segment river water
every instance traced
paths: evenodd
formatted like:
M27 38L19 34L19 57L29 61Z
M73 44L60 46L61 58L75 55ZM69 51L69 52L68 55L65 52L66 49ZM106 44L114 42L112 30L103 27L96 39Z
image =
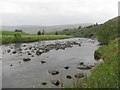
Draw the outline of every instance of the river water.
M70 38L72 39L57 40L43 41L30 43L16 44L18 45L14 44L2 45L2 87L5 88L58 88L61 86L56 86L51 83L51 80L63 80L65 86L68 86L73 83L73 79L67 79L66 77L67 75L71 75L71 77L75 78L75 74L78 73L84 73L87 75L89 75L91 71L92 70L83 70L76 68L78 67L80 62L84 62L85 65L93 65L97 62L94 59L94 51L98 49L98 42L99 41L90 39L82 38ZM25 48L28 47L32 47L36 46L38 47L42 45L52 44L57 43L67 42L68 41L75 41L81 43L81 46L76 45L72 45L74 46L70 48L66 48L65 50L60 49L58 50L50 50L49 52L43 53L42 54L38 56L34 54L33 53L34 57L30 57L32 56L26 54L25 52ZM59 71L59 74L57 75L52 75L49 73L47 72L50 70L55 70ZM16 54L8 53L7 50L9 49L18 51L17 52ZM27 62L25 62L24 63L23 58L27 58L25 57L29 57L31 60ZM69 69L65 69L64 67L69 65ZM43 82L45 82L48 84L44 85L40 84ZM22 53L20 53L19 48L23 49ZM43 60L47 62L43 64L41 62ZM1 59L0 61L1 63Z

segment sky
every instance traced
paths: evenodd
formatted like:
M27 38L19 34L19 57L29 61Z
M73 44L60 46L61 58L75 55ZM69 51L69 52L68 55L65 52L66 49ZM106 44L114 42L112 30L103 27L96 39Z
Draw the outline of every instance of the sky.
M108 20L117 16L118 16L118 1L120 0L0 0L0 24L7 25L40 25L44 26L57 25L70 24L89 23L102 23Z

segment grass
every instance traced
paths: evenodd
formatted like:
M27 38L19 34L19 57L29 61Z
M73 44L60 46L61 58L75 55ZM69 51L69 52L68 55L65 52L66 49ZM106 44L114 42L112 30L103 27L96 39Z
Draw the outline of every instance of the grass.
M69 29L57 32L59 33L57 34L62 34L71 35L77 37L93 38L97 38L100 43L103 44L108 44L112 39L113 41L116 37L120 37L120 35L118 33L118 27L120 27L120 24L117 23L120 22L120 17L116 17L112 19L111 19L106 22L102 24L92 25L85 27L84 27L80 29Z
M120 44L120 39L117 39L111 42L107 45L101 46L98 50L101 54L103 58L104 56L104 62L105 63L101 64L95 68L93 69L92 74L88 77L83 78L83 80L79 82L79 88L118 88L119 86L119 71L118 73L119 69L118 64L120 64L120 62L118 56L120 57L118 54L118 40Z
M14 43L21 42L19 43L27 42L25 43L29 42L32 42L42 40L53 40L60 39L71 38L74 36L62 35L33 35L19 32L18 32L4 31L3 31L1 36L3 37L1 39L0 37L0 42L1 40L2 44ZM16 39L15 35L19 35L18 39L17 37Z

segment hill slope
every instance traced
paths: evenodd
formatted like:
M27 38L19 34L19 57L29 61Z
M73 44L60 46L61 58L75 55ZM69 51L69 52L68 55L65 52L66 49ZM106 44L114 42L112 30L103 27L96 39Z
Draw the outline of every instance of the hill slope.
M85 27L80 29L74 30L75 29L70 30L66 30L59 32L59 34L74 35L72 36L82 37L89 38L93 37L97 37L100 42L104 44L108 43L109 41L115 39L117 37L119 37L118 32L118 17L116 17L108 21L103 24L98 25L98 24ZM119 20L120 22L120 17Z

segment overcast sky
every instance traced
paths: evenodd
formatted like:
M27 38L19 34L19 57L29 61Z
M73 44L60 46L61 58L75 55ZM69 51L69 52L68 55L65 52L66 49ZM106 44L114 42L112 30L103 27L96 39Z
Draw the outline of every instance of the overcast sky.
M5 25L53 25L68 24L87 23L97 23L95 22L101 23L105 22L105 21L114 17L118 16L118 1L120 0L0 0L0 14L2 17L2 24Z

